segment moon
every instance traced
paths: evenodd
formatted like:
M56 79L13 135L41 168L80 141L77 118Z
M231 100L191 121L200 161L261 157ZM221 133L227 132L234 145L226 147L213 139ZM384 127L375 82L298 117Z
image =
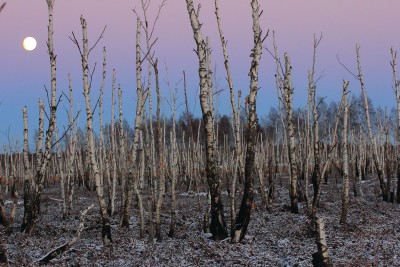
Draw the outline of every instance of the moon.
M36 42L35 38L31 37L26 37L23 41L23 48L28 51L31 51L35 49L37 45L37 40Z

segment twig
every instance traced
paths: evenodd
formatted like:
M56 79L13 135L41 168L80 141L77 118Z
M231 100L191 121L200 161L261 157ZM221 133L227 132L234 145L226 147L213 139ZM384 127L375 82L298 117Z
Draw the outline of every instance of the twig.
M88 55L89 55L91 51L95 48L100 40L101 39L104 37L104 33L106 29L107 26L105 25L103 29L103 30L95 43L89 50Z
M49 197L49 199L57 202L63 202L63 200Z
M74 125L73 124L69 124L68 128L65 130L61 137L52 144L51 148L52 148L65 137L70 128ZM73 121L74 123L79 116L80 112L81 111L78 111L76 116Z
M354 79L359 80L359 79L358 75L355 74L341 62L339 57L338 55L336 56L339 64L352 75Z
M6 4L7 3L3 3L0 8L0 12L3 10Z

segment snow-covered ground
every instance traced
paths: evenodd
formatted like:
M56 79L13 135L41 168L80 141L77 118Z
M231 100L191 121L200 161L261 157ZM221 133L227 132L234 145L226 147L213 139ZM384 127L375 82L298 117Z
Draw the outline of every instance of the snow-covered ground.
M79 241L70 250L51 261L50 266L227 266L312 266L312 253L316 252L315 237L303 202L299 214L291 214L284 209L284 205L289 203L287 190L278 188L275 201L271 207L271 212L257 210L253 211L247 238L240 244L232 244L227 240L217 242L210 239L209 235L202 233L203 225L203 214L197 210L197 194L178 194L178 210L175 238L166 237L169 227L169 201L167 197L162 218L163 222L162 230L164 239L160 242L149 242L148 237L142 240L138 238L137 211L133 209L132 224L129 229L121 229L118 225L119 216L115 215L112 220L112 229L113 243L112 247L103 247L101 239L101 228L99 211L96 207L88 213L84 230ZM400 205L382 202L379 197L373 196L372 189L361 199L351 198L347 225L340 225L340 185L324 185L323 194L318 214L325 220L329 253L334 266L400 266ZM11 266L33 266L35 261L52 249L62 244L71 238L79 222L79 211L97 201L94 193L77 189L77 201L71 216L63 221L61 217L61 204L53 199L60 198L58 188L53 187L44 191L42 201L42 213L32 236L20 233L18 227L22 218L22 206L19 206L16 222L7 232L1 225L0 230ZM229 218L228 200L226 196L224 200L227 224L230 225ZM200 194L201 201L206 204L206 194ZM257 195L256 204L260 201Z

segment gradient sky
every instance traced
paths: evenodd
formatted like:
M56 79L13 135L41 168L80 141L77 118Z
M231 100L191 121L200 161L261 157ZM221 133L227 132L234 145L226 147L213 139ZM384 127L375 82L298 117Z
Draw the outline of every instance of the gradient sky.
M336 55L352 70L356 71L355 46L358 42L361 47L361 56L367 92L376 106L395 106L391 69L389 63L391 46L400 51L400 37L398 33L400 1L396 0L375 1L371 0L346 0L324 1L319 0L287 1L259 0L263 12L261 23L264 34L269 29L276 32L279 53L288 52L292 61L295 91L294 100L297 106L306 106L307 92L307 72L311 64L313 33L324 35L318 51L316 75L324 74L317 87L317 95L327 96L328 101L340 98L342 79L350 79L350 91L358 95L360 91L359 84L337 63ZM93 98L97 98L101 75L102 47L106 45L108 76L105 95L105 120L110 121L111 69L117 69L117 83L121 84L124 96L124 113L130 124L133 123L135 107L135 40L136 18L131 9L140 10L140 0L72 0L64 1L56 0L54 14L55 51L57 55L57 72L58 94L68 91L67 74L72 73L76 109L83 107L80 58L76 46L68 39L72 31L80 38L80 14L84 15L88 22L89 42L94 42L105 25L107 25L105 35L91 55L91 66L98 61L92 89ZM1 39L0 60L0 145L8 141L5 134L9 127L11 135L22 140L22 106L28 105L31 139L38 122L38 98L46 98L44 87L50 84L50 70L46 44L48 19L46 0L10 0L0 15L0 33ZM162 11L155 34L159 39L155 47L159 59L163 94L168 97L167 76L173 86L182 78L182 71L186 70L193 110L197 115L200 111L195 94L198 82L196 56L193 50L195 46L184 0L167 0L167 4ZM225 36L227 40L235 86L247 95L249 82L247 74L250 64L250 50L252 46L251 16L250 1L240 0L220 0L220 9ZM225 89L218 102L220 113L229 114L228 92L214 13L212 0L201 0L202 8L200 20L204 22L203 35L210 36L213 50L213 60L217 67L218 88ZM270 55L264 50L260 71L261 75L258 111L261 118L271 107L278 105L274 85L274 63ZM34 36L38 42L36 50L29 52L22 49L22 41L25 36ZM65 98L58 109L59 124L66 125L66 110L68 104ZM152 0L150 20L154 17L161 0ZM178 104L183 108L182 82L180 83ZM264 43L271 48L272 38L268 37ZM83 112L80 120L82 126L85 119ZM164 63L169 67L167 75Z

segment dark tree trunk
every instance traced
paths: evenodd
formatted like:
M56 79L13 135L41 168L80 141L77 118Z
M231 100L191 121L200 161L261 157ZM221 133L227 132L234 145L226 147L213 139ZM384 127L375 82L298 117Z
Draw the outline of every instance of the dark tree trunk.
M0 194L0 225L2 225L6 227L7 227L9 223L6 216L5 212L4 203L2 198Z
M248 119L249 133L247 136L247 148L245 162L245 171L244 192L238 215L235 222L232 226L231 237L232 242L237 243L242 241L245 237L250 219L251 210L254 196L254 175L253 171L255 170L255 156L257 140L257 123L256 104L258 85L258 72L262 51L262 33L259 21L260 12L259 5L257 0L252 0L251 2L253 23L253 29L254 47L252 50L252 60L249 73L250 79L250 93L246 101L248 101Z
M28 234L32 234L40 211L40 203L41 193L39 189L28 180L25 180L24 185L24 215L22 224L20 228L21 232L27 233Z

